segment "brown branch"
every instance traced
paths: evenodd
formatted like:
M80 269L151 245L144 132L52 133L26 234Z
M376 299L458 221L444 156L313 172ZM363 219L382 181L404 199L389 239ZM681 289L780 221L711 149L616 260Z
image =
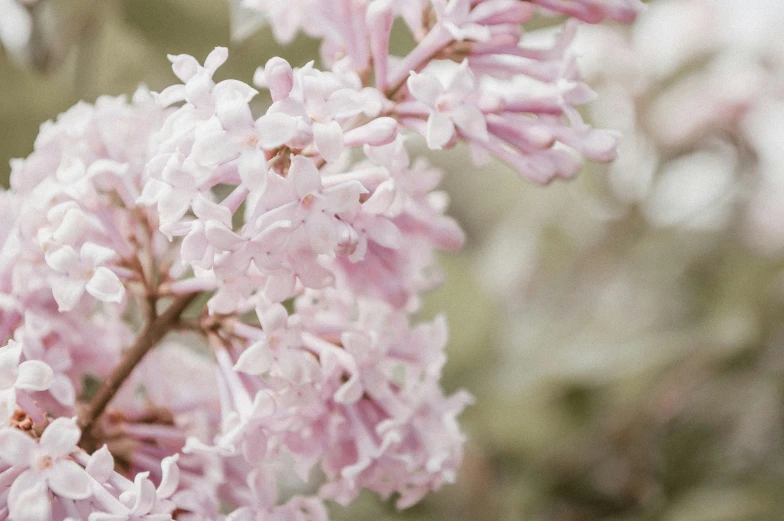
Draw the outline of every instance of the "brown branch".
M158 343L175 325L184 311L198 293L193 293L176 298L165 312L147 324L137 338L135 343L125 351L123 359L103 382L97 393L90 402L83 407L79 413L77 423L88 438L98 419L119 389L148 351Z

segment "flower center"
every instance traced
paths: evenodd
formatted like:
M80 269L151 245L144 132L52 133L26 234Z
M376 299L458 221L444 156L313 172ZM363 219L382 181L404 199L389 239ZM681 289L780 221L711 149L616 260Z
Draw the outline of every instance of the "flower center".
M52 458L48 455L42 455L37 459L36 464L36 468L38 471L42 471L52 467L54 462Z

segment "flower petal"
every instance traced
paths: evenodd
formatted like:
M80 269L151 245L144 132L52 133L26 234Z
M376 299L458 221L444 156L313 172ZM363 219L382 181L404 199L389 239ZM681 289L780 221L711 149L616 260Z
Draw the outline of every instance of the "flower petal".
M9 491L8 501L9 517L15 521L51 521L51 503L45 482L37 479L33 472L27 471L18 477L14 482Z
M84 281L75 280L69 277L61 277L52 281L52 290L53 296L58 305L59 312L70 311L78 303L84 292Z
M30 391L41 391L49 389L53 378L53 372L50 366L43 362L38 360L28 360L19 365L18 370L18 376L14 387L18 389Z
M11 428L5 428L0 431L0 459L9 465L28 466L36 448L36 444L34 440L19 430Z
M336 121L332 121L326 124L320 123L314 123L313 128L314 138L314 142L319 152L326 161L333 163L339 159L344 147L343 131L340 125Z
M102 448L96 451L91 455L86 468L86 472L101 484L105 483L109 478L114 469L114 460L107 446L105 444Z
M261 116L255 123L256 131L259 138L259 143L262 148L269 149L277 148L293 138L297 130L297 119L282 113L272 113Z
M62 417L54 420L49 425L44 431L40 439L39 445L44 452L54 458L58 458L67 456L73 451L81 436L81 431L72 419Z
M315 165L307 158L296 154L292 159L291 165L288 176L294 184L297 195L302 198L309 194L320 192L322 187L321 177L319 172Z
M110 260L118 257L118 254L112 249L89 242L85 242L80 250L80 259L92 267L103 265Z
M267 372L270 368L274 360L266 341L255 343L241 353L234 367L235 370L250 374L259 375Z
M73 461L69 459L61 459L46 471L49 487L54 493L62 497L75 500L86 499L92 495L91 488L91 480L87 472Z
M92 295L103 302L121 302L125 293L125 289L117 275L109 269L105 267L100 267L95 270L93 275L84 288Z
M162 476L160 484L156 491L159 498L169 498L176 490L179 484L180 471L177 462L179 455L175 454L175 455L164 458L161 464L162 472Z
M444 93L444 88L440 81L434 75L427 73L421 73L417 74L412 72L407 81L408 88L413 97L432 108L435 108L439 96Z
M440 150L451 140L455 133L455 128L451 119L445 115L438 112L432 112L427 121L426 140L429 148L436 150Z

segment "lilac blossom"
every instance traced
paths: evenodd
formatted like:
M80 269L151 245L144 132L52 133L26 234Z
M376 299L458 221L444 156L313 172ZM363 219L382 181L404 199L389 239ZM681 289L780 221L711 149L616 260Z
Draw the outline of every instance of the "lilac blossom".
M495 156L538 184L575 175L584 159L608 162L614 157L617 135L588 126L577 109L594 98L569 51L578 21L566 21L560 34L543 47L523 27L541 7L584 21L630 21L640 6L635 0L510 2L506 0L298 1L282 7L276 2L246 0L240 4L266 18L282 43L301 31L322 41L321 62L295 67L277 56L255 71L253 86L237 80L214 80L229 51L219 46L202 63L190 55L169 56L178 83L154 94L141 86L131 99L100 97L95 104L81 103L42 127L32 155L12 162L11 190L1 194L0 213L9 226L0 231L0 336L7 345L0 349L0 513L15 521L237 520L260 518L323 521L330 501L348 505L365 489L408 507L457 476L465 440L456 419L472 399L464 390L447 396L440 384L449 332L444 318L417 322L423 294L442 283L437 253L461 248L466 235L447 213L449 197L437 189L442 174L424 158L412 158L409 149L420 138L434 151L467 142L477 155ZM416 44L404 57L390 55L391 26L400 18ZM294 474L306 483L313 473L317 492L291 495L277 489ZM268 90L272 103L262 108L255 100L260 88Z

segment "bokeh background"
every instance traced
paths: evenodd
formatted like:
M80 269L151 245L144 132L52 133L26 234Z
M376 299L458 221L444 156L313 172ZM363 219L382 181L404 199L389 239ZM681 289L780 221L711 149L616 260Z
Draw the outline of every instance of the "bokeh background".
M635 27L583 27L574 50L599 97L585 115L596 124L622 132L620 159L610 167L588 164L578 180L540 188L525 182L503 165L470 166L469 151L460 148L434 158L446 171L445 187L452 197L452 213L469 232L464 252L443 258L448 283L428 298L423 316L446 310L452 333L444 385L450 390L465 387L477 398L462 419L470 440L459 480L404 513L368 494L349 509L334 508L335 520L610 520L727 521L784 519L784 149L784 3L779 0L652 0ZM230 45L230 59L218 76L250 80L256 67L278 54L301 66L317 54L317 43L301 37L285 49L278 46L264 27L243 40L232 40L230 12L223 0L43 0L29 7L35 20L26 52L0 51L0 183L7 186L9 158L30 154L39 125L80 100L92 101L100 94L130 94L141 81L156 90L174 82L165 54L189 53L202 59L215 45ZM0 0L0 36L10 20ZM544 32L557 21L544 17L536 26Z

